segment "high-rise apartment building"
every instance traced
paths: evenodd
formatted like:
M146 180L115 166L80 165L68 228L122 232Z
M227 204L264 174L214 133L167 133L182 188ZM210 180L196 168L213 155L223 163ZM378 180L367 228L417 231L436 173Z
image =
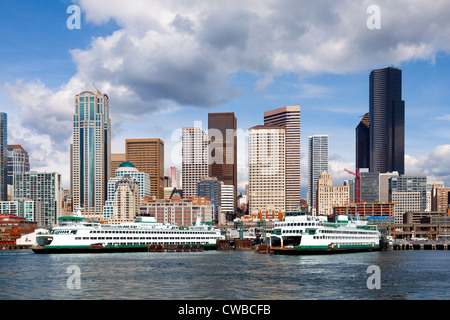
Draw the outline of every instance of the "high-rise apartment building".
M32 171L15 175L14 182L14 201L17 201L21 199L29 199L35 202L36 217L39 226L44 227L50 227L56 224L58 220L57 220L62 214L62 196L63 192L62 187L61 174L55 172L49 173L43 173Z
M75 210L80 207L84 216L101 216L104 204L107 198L107 186L110 176L111 134L111 123L109 115L109 99L107 95L102 93L92 84L82 92L75 96L75 111L73 117L73 125L72 170L73 206Z
M308 204L310 208L315 207L316 200L317 184L320 174L324 172L328 172L328 135L314 135L309 137L308 160Z
M7 114L3 112L0 112L0 201L7 201L8 194L7 193Z
M197 196L197 183L204 178L209 177L208 156L208 137L206 133L199 128L195 127L182 128L182 183L183 197L185 198Z
M267 124L253 127L249 129L249 183L248 190L249 214L263 210L281 210L283 213L286 209L286 181L285 148L285 127L281 126Z
M285 184L286 210L289 211L297 210L300 205L300 124L300 106L288 106L264 112L264 124L269 124L281 126L285 127L285 171L286 179Z
M151 195L156 197L158 199L164 199L164 141L158 138L152 138L150 139L126 139L125 153L126 161L132 163L138 171L147 173L150 177L151 191Z
M21 198L14 201L0 201L0 214L11 214L17 217L21 217L26 218L26 221L34 222L37 221L36 209L35 206L36 202L32 200L24 198Z
M14 174L16 174L30 171L30 165L28 152L19 145L7 145L7 153L8 157L7 164L7 173L8 171L7 180L7 185L13 185L13 180Z
M236 134L237 126L237 121L233 112L229 112L225 113L208 113L208 121L209 155L209 175L212 177L216 177L226 185L230 185L234 186L234 193L233 195L234 207L236 203L237 181L237 138Z
M374 70L370 73L370 102L369 106L370 140L370 171L383 173L397 171L400 175L404 174L405 127L405 103L402 99L402 71L394 67Z

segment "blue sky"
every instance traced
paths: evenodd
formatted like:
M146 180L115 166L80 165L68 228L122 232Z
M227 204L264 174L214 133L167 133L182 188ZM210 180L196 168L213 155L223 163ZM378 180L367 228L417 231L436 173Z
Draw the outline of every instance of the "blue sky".
M241 131L262 123L264 111L288 105L301 105L302 181L307 178L307 137L314 134L329 134L330 169L337 184L350 177L342 168L354 169L354 130L362 115L368 111L369 72L373 69L394 65L403 70L403 97L406 107L406 173L427 175L432 180L443 180L450 184L450 171L447 164L450 156L450 103L450 29L445 12L450 12L450 6L444 2L428 4L417 1L377 1L381 11L381 30L369 30L366 25L368 1L311 2L291 1L261 1L257 7L248 2L194 1L189 6L181 1L58 1L19 1L0 1L1 48L0 53L0 109L8 114L9 144L23 144L30 154L32 170L61 172L67 188L69 169L69 152L73 96L92 81L100 91L110 96L113 135L112 148L113 153L123 152L125 138L161 137L166 143L166 168L179 160L172 153L180 142L172 139L179 129L201 121L206 130L208 112L234 111ZM70 30L66 27L67 7L74 3L81 7L81 30ZM247 179L246 166L243 162L239 167L239 183L241 190ZM239 155L245 163L246 149L244 144Z

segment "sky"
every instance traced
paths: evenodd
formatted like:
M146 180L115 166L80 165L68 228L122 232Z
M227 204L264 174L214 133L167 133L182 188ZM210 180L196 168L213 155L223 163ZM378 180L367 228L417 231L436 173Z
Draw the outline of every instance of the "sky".
M263 123L263 111L291 105L301 105L301 169L302 197L306 197L308 135L329 134L329 167L335 186L352 177L344 169L354 170L355 148L355 128L369 108L369 75L371 70L393 66L401 69L406 118L405 139L405 174L426 174L430 181L443 181L450 186L450 34L450 1L357 1L351 0L329 1L267 0L256 1L180 0L153 1L149 0L35 0L2 0L0 6L0 110L8 114L8 144L20 144L28 151L32 170L62 173L64 189L69 187L70 169L69 147L72 133L72 115L74 111L74 96L92 83L110 98L112 129L112 153L123 153L126 138L161 138L165 143L165 167L176 166L181 169L181 127L201 126L206 131L208 112L235 112L238 130L238 189L243 191L248 178L246 135L250 127ZM67 23L74 15L66 10L72 5L80 7L80 29L69 29ZM379 11L370 10L374 4Z

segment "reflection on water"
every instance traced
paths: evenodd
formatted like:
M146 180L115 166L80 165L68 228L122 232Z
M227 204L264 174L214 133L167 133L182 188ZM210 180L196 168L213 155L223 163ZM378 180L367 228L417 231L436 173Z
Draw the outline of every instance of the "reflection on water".
M310 256L280 256L256 254L251 251L212 251L193 253L129 253L37 255L28 250L16 251L3 250L0 254L0 299L161 299L168 300L211 299L236 299L240 300L263 299L269 300L334 299L450 299L450 254L445 251L399 251ZM366 283L368 277L367 268L371 265L378 265L381 271L381 290L368 290ZM81 289L68 289L67 282L71 274L66 271L72 265L78 266L81 272Z

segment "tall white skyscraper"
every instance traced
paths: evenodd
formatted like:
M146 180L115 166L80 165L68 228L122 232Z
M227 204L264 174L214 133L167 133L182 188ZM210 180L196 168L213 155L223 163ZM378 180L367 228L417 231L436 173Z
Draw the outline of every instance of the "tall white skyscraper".
M309 137L308 160L308 167L309 171L308 178L308 204L310 208L315 207L316 205L317 182L322 172L328 172L328 135L314 135Z
M109 99L107 95L102 93L92 84L82 92L75 96L75 111L73 117L73 144L72 155L73 197L73 205L74 209L81 208L84 215L89 216L97 215L101 216L105 202L107 198L107 186L110 176L111 132L111 123L109 115Z
M261 125L249 128L249 185L248 189L249 209L249 214L256 213L260 210L280 210L284 212L286 208L286 194L285 190L286 186L285 145L285 127L274 125Z
M182 184L183 196L184 198L197 196L197 183L202 179L208 177L208 137L206 133L199 128L195 127L182 128Z

